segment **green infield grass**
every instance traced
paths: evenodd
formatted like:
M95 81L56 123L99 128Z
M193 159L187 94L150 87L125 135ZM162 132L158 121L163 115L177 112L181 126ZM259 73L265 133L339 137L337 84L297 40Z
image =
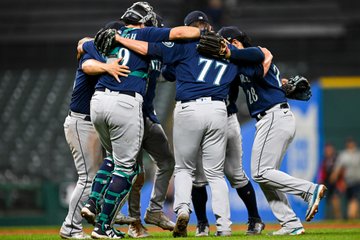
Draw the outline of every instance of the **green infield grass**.
M280 225L274 224L267 224L266 228L261 236L245 236L244 233L246 229L246 225L233 225L233 235L230 237L214 237L213 234L215 230L214 227L211 227L211 237L194 237L195 226L189 226L188 237L183 239L195 240L193 239L224 239L228 240L243 239L249 239L253 240L264 239L280 239L284 240L289 239L297 239L308 240L312 239L317 240L360 240L360 224L359 220L354 222L319 222L304 224L306 232L305 234L297 236L269 236L268 233L278 229ZM43 227L34 226L30 227L0 227L0 240L48 240L61 239L58 234L59 226ZM149 232L151 237L146 238L150 240L155 239L173 239L171 232L162 230L156 227L149 227ZM85 232L90 233L92 229L89 227L85 227ZM119 229L125 232L127 228L125 227L120 227Z

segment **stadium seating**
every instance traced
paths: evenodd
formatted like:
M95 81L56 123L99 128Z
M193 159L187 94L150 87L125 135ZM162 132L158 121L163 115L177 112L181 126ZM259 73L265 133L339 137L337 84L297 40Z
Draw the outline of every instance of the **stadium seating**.
M8 70L1 73L1 86L0 99L4 109L1 118L1 127L2 132L0 142L0 162L1 166L0 175L5 173L1 171L11 171L17 178L8 180L17 182L23 176L30 176L30 180L47 180L56 182L64 180L64 172L74 173L72 158L65 140L62 125L67 113L73 81L73 74L66 70L51 71L44 69L39 71L26 69L19 73L15 71ZM74 179L75 173L68 177L68 179Z

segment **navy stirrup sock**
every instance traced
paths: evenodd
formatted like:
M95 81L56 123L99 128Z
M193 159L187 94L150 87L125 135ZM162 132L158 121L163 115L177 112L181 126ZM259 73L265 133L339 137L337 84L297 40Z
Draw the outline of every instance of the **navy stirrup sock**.
M243 187L239 188L236 189L237 192L239 196L243 201L248 211L248 217L251 218L260 219L260 218L257 207L256 197L254 189L250 181L249 180L248 184Z
M192 200L194 208L195 213L197 218L198 224L202 223L203 224L208 224L208 221L206 213L206 205L208 197L207 195L206 186L198 187L193 186L192 191Z

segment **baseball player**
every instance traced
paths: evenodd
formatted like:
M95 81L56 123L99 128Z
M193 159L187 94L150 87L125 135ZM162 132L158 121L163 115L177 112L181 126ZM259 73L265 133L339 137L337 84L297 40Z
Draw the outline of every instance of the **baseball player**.
M235 105L238 95L239 89L237 80L231 83L228 99L227 111L228 115L228 121L227 128L228 126L227 138L225 162L224 167L225 175L229 181L232 187L236 189L237 193L244 203L248 212L248 228L245 235L259 235L265 227L265 225L262 221L258 211L255 192L253 187L242 167L242 139L240 131L240 126L236 114L238 111L236 104ZM192 192L192 200L198 223L197 226L195 236L209 236L209 223L206 214L206 208L207 196L206 187L207 181L201 166L198 166Z
M149 205L146 212L144 219L147 224L153 224L158 226L165 230L173 230L175 224L162 212L170 179L173 173L175 162L167 137L156 115L153 104L153 100L155 96L156 82L160 74L161 64L160 60L152 60L150 65L146 95L144 97L143 109L144 123L144 135L142 143L142 149L146 150L154 161L156 165L156 169L155 178ZM129 225L128 235L134 238L140 238L149 236L148 232L141 222L140 213L140 192L144 182L144 172L141 170L130 192L128 201L129 209L129 215L137 220ZM157 14L157 27L163 27L163 19ZM141 166L143 166L143 154L140 152L137 159ZM151 26L153 24L149 23L147 24Z
M155 178L149 205L145 215L144 220L147 224L153 224L158 226L165 230L173 230L175 224L164 215L163 211L162 211L170 179L173 173L175 162L168 140L162 127L154 111L153 104L153 99L155 95L156 80L159 75L160 66L157 60L152 60L151 65L152 70L149 75L147 92L144 98L143 110L144 118L144 135L142 145L142 149L147 151L155 162L157 167L156 169ZM144 183L144 173L141 172L133 186L129 196L128 205L129 203L129 215L137 219L135 223L130 224L128 234L132 237L136 238L149 236L145 228L142 226L140 218L140 191ZM142 164L142 154L140 153L138 156Z
M238 73L243 70L223 59L216 60L199 55L196 50L197 41L173 43L175 42L150 43L117 37L118 41L137 52L143 54L147 54L152 57L158 57L166 64L174 64L177 78L176 87L176 105L174 113L174 125L173 129L175 162L175 198L174 209L178 216L173 233L173 237L187 237L187 226L189 219L192 183L196 166L196 156L201 150L204 170L212 192L213 210L217 218L217 236L228 235L231 230L230 211L228 197L228 189L224 177L224 167L227 127L227 114L224 100L228 92L230 83ZM192 22L191 26L195 26L201 29L210 29L206 16L203 12L195 11L188 14L184 23ZM257 56L263 59L264 55L260 49L256 48ZM263 68L262 66L257 69L262 74Z
M128 66L131 70L127 78L120 78L120 82L116 81L113 76L105 74L100 76L95 92L91 100L91 119L98 134L102 145L107 150L108 158L114 161L114 170L110 178L110 182L108 186L104 186L104 200L94 229L91 235L94 238L121 238L113 229L113 218L118 211L130 189L137 173L139 170L135 160L140 148L143 136L143 125L142 105L146 87L146 82L149 63L149 59L140 56L131 52L126 48L120 45L112 50L109 56L115 55L115 59L122 57L122 64ZM137 2L132 5L124 14L121 19L124 21L126 26L120 29L122 36L129 38L151 41L166 41L179 38L197 38L201 35L199 29L188 27L180 27L171 29L165 28L144 28L144 23L150 19L156 21L155 16L151 6L146 2ZM96 211L98 203L90 199L82 210L82 215L96 215ZM108 56L106 60L111 61ZM105 173L103 177L108 177Z
M73 238L80 239L90 238L91 237L83 232L82 222L82 218L80 211L88 197L90 192L91 184L96 172L101 164L103 157L101 144L98 138L95 130L90 120L90 99L95 90L95 85L98 79L98 75L95 76L93 72L88 70L84 65L86 58L83 54L78 60L78 65L69 109L69 113L65 120L64 129L66 140L71 150L78 175L78 180L70 200L68 213L63 223L59 233L62 238L67 239ZM98 69L98 73L107 73L117 77L120 76L126 76L129 72L128 67L113 63L110 64L102 63L106 61L98 54L92 57L100 61L94 61L94 66ZM79 46L92 39L85 38L79 41ZM112 25L109 27L116 27L116 25Z
M238 83L234 80L230 86L227 109L228 117L228 129L226 149L226 154L224 168L226 176L230 182L232 187L235 188L239 196L243 201L248 211L248 229L246 232L247 235L256 235L261 233L265 226L261 219L257 208L255 191L252 185L242 167L242 140L240 132L240 126L236 116L238 110L236 105L239 89ZM195 236L209 236L209 223L206 214L206 206L207 198L206 185L208 184L203 169L201 160L198 163L195 174L195 179L192 190L192 201L197 219L198 223L196 229ZM167 65L163 70L162 74L167 81L175 81L176 77L172 66Z
M264 77L254 75L250 66L248 71L240 75L240 85L245 93L248 107L251 116L257 120L255 137L252 150L251 165L251 171L253 179L259 184L274 214L281 225L281 229L272 233L272 235L296 235L303 234L305 231L299 219L290 206L286 197L286 193L297 195L303 198L308 204L308 208L305 216L306 221L310 221L314 216L318 210L319 201L324 197L327 188L321 184L317 184L301 179L293 177L279 170L284 155L288 146L294 138L295 132L295 118L291 111L284 92L281 87L282 85L279 69L273 64L271 64L269 71ZM218 33L238 48L247 47L251 46L249 41L245 34L235 27L224 27Z

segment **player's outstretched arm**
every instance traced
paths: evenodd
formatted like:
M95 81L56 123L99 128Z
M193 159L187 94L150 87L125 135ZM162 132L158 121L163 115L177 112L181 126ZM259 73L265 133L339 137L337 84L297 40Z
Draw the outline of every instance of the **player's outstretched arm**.
M93 59L89 59L85 61L82 65L82 69L86 74L91 75L97 75L105 73L107 73L112 76L119 82L120 82L119 76L123 77L127 77L130 72L129 67L124 65L119 65L122 59L123 58L120 58L110 63L103 63Z
M232 45L228 45L229 49L228 51L227 49L226 57L235 63L239 63L243 64L244 62L258 64L263 62L265 58L265 56L261 49L258 47L250 47L242 49L238 49L235 47L230 46Z
M187 39L196 39L200 38L201 33L199 28L188 26L177 26L179 27L172 28L169 35L169 40L174 41L172 40Z
M152 40L149 42L154 42L169 41L181 39L198 39L201 34L199 29L194 27L184 26L181 26L170 29L147 28L147 32L152 36ZM94 42L99 52L105 55L114 47L114 43L117 42L122 44L127 47L126 44L130 45L131 41L127 42L117 33L116 29L102 29L96 34ZM145 44L140 45L138 46L128 47L129 48L138 53L144 55L147 53Z
M170 33L169 36L169 40L186 39L195 39L200 37L200 31L198 28L186 26L181 26L170 29ZM115 36L115 41L121 44L135 52L142 55L147 55L148 49L148 44L147 42L130 39L125 38L121 37L118 33Z
M136 40L125 38L122 37L118 34L116 34L115 40L123 45L127 48L139 54L143 55L147 55L148 51L148 42Z
M265 76L270 68L273 57L273 56L269 50L265 48L260 47L261 50L264 54L265 58L262 64L263 66L263 76Z

